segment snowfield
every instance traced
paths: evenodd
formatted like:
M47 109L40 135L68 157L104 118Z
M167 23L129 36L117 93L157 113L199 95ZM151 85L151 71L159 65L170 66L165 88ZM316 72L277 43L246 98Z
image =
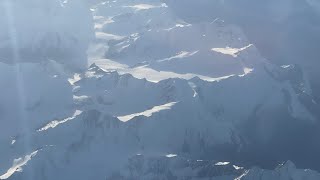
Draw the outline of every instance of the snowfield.
M317 155L320 150L317 103L307 76L299 65L278 65L271 63L247 37L241 27L220 17L207 21L184 19L176 8L178 1L145 0L83 1L70 0L64 1L11 1L5 0L0 3L0 24L5 27L0 36L0 179L17 180L67 180L71 179L144 180L156 179L169 180L210 180L318 180L320 176ZM231 2L226 0L214 3L227 5ZM313 1L308 1L309 5L316 8ZM186 0L186 4L195 2Z

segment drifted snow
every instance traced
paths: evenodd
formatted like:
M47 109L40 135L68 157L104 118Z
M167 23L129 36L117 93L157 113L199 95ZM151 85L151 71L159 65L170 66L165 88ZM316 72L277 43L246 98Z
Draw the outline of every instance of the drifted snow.
M166 157L169 158L173 158L179 156L176 154L167 154Z
M197 53L199 52L197 51L191 52L183 51L181 52L180 52L176 55L169 58L167 58L160 60L156 61L158 62L171 61L171 60L180 59L192 56L196 54Z
M178 102L170 102L172 103L163 104L165 105L156 106L151 109L147 110L143 112L133 114L122 116L118 116L118 117L121 121L126 122L134 118L134 117L143 116L149 117L153 115L152 114L165 110L167 110L171 109L171 107L175 105Z
M189 79L196 76L211 81L235 75L244 75L253 70L255 65L261 63L262 59L256 48L252 48L245 36L240 29L221 20L207 23L203 22L190 24L178 18L171 8L148 8L155 6L155 2L149 4L148 1L139 1L134 5L130 2L124 1L110 2L104 4L100 4L96 6L97 11L94 12L95 22L99 28L96 29L96 34L108 34L108 38L114 35L113 39L109 39L104 42L93 43L89 52L90 56L90 63L105 64L103 68L107 70L112 69L117 62L122 67L132 67L130 71L125 71L139 78L145 78L152 81L157 81L170 78L180 78ZM234 58L227 54L212 53L212 47L243 47L245 48L233 49L233 56L240 52L244 55ZM132 11L128 8L122 8L125 6L139 6L142 4L148 4L144 10ZM119 35L124 38L120 39L116 37ZM96 54L101 54L100 59ZM110 61L116 62L111 65ZM118 67L116 70L121 71Z
M290 161L270 171L255 167L242 168L229 159L221 159L219 153L211 153L216 147L224 149L223 145L235 146L235 150L240 151L248 144L261 141L266 143L274 137L274 124L284 119L274 110L279 110L293 119L297 119L304 123L312 123L313 116L299 99L300 92L295 89L297 84L304 89L304 80L297 82L285 73L294 67L289 66L281 68L268 64L237 26L219 19L212 22L187 23L180 19L171 8L159 1L147 0L128 1L120 0L102 2L98 1L90 1L95 23L95 38L88 51L90 64L95 63L88 70L71 75L58 65L23 64L21 68L26 96L28 126L29 134L24 134L19 130L12 132L19 123L10 116L5 119L9 126L0 126L1 172L5 172L16 154L25 154L25 148L37 149L52 144L33 160L38 151L15 161L14 165L1 178L8 178L15 174L15 179L25 179L26 173L33 173L35 179L44 179L43 174L48 180L61 179L146 179L195 179L204 180L211 179L234 180L286 180L319 179L319 173L310 170L298 169ZM0 113L13 115L21 109L17 108L16 92L12 92L16 87L7 82L15 82L15 68L5 64L0 64L0 85L9 89L1 91ZM70 13L77 8L65 1L57 9L70 7ZM242 131L248 129L256 130L249 135ZM17 173L21 167L25 167L23 172ZM223 162L207 160L216 158ZM71 28L71 32L80 31ZM14 110L9 112L6 107ZM309 95L307 90L303 95ZM80 5L85 1L79 1ZM207 159L207 155L213 156Z
M22 172L22 167L27 165L27 164L31 159L37 155L38 151L35 151L30 154L25 156L26 157L15 159L13 162L13 163L12 167L8 169L8 171L4 174L0 176L0 179L2 180L10 178L14 173L18 172Z
M165 7L165 4L160 6L153 5L149 4L136 4L138 5L128 6L122 6L124 7L131 8L137 11L144 10L153 9L151 8Z
M229 47L223 48L212 48L212 52L213 51L224 54L229 55L236 58L239 54L240 53L248 48L249 48L253 45L251 44L249 44L249 45L242 48L233 48Z
M230 162L219 162L214 165L218 166L224 166L230 164Z
M78 110L76 110L73 115L74 116L61 120L55 120L50 122L50 123L43 127L38 130L37 131L39 132L48 130L48 129L57 127L57 126L67 122L74 119L82 113L82 111Z
M98 60L96 60L92 61L94 62L100 67L107 71L116 71L120 73L121 74L127 74L127 73L131 74L135 77L141 79L145 78L146 79L153 82L158 82L162 80L173 78L190 79L195 78L193 77L198 77L204 80L209 81L217 81L231 77L232 75L214 78L197 74L191 74L189 73L185 74L181 74L173 72L167 71L158 71L147 66L142 65L144 66L133 67L133 68L125 64L123 64L107 59L102 59Z

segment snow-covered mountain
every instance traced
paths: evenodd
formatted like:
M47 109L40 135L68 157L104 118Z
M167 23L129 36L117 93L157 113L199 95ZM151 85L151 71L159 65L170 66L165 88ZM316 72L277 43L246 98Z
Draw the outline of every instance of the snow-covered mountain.
M183 2L172 0L164 1L177 13L179 17L190 23L197 22L210 22L217 17L225 20L229 22L240 26L246 36L259 50L262 55L270 61L278 65L297 64L301 66L311 81L312 88L314 89L314 95L319 97L320 84L316 77L319 76L318 66L320 65L318 60L317 45L320 39L319 30L320 26L319 15L319 1L309 0L303 0L299 1L291 0L285 0L277 1L275 0L263 1L241 0L243 1L231 0L216 1L206 0L200 2L193 0L187 0Z
M260 50L247 36L242 27L227 18L219 17L206 21L190 13L190 17L186 17L186 4L190 4L195 8L201 7L210 1L197 2L193 1L127 0L103 1L53 1L43 2L33 0L29 2L21 1L1 1L0 22L8 28L0 32L0 39L8 39L0 44L0 88L0 179L42 180L69 179L147 180L152 179L175 180L191 179L200 180L215 179L220 180L315 180L320 178L317 154L320 150L318 121L319 111L308 76L299 65L276 65L261 55ZM281 14L289 1L280 2L277 12ZM232 2L226 0L213 2L219 7ZM87 61L91 64L89 68L84 68Z
M146 155L151 154L177 154L182 157L199 159L204 158L233 160L226 158L233 153L223 152L229 149L240 153L256 141L269 144L273 139L274 133L278 133L276 127L283 116L273 115L274 121L270 121L268 114L276 109L286 109L286 113L293 119L296 118L305 123L313 123L313 116L299 101L295 95L294 84L279 75L281 71L285 74L287 67L278 71L267 69L251 73L245 76L235 76L221 81L207 82L198 78L190 80L173 79L165 80L156 83L141 79L137 79L130 75L120 75L116 72L106 72L93 64L88 71L78 75L79 80L73 83L74 103L74 111L68 116L43 123L36 128L31 128L28 135L20 135L15 139L3 141L5 155L4 172L12 163L9 158L19 156L23 159L17 160L3 177L11 173L17 179L31 176L35 179L57 179L68 179L72 178L87 179L114 176L114 172L121 169L128 162L128 157L138 154ZM14 174L19 168L14 166L27 166L23 173ZM227 178L240 176L239 172L230 173ZM83 171L79 172L79 168L89 169L95 167L92 171ZM29 151L34 153L24 156L25 148ZM150 172L147 167L145 174L147 180ZM264 90L249 87L258 86ZM30 161L27 165L24 161ZM60 172L57 176L56 171Z

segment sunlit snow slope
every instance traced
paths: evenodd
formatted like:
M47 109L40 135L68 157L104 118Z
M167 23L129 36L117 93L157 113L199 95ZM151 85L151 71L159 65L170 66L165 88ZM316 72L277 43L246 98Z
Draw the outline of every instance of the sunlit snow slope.
M168 180L210 180L316 180L320 178L317 155L320 150L317 104L304 71L297 65L278 66L271 63L259 53L259 49L247 37L239 26L220 18L204 21L186 22L176 10L161 0L67 1L4 1L0 5L6 11L0 11L0 22L8 28L0 33L0 138L0 179L19 180L68 180L72 179L143 180L157 179ZM91 66L86 67L87 60Z

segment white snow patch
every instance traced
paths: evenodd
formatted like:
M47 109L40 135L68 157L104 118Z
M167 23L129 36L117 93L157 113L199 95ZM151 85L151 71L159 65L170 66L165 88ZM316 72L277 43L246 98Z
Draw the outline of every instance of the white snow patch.
M167 8L168 6L164 3L160 4L162 5L157 6L149 4L138 4L131 6L122 6L125 8L131 8L135 10L136 11L147 10L155 8Z
M281 66L281 67L286 69L292 66L290 65L285 65Z
M172 158L177 157L177 154L167 154L166 157L168 158Z
M186 27L184 25L180 24L176 24L176 27Z
M218 166L224 166L230 164L230 162L219 162L214 165Z
M19 158L14 160L13 163L12 167L4 174L0 176L0 180L8 179L9 178L16 172L20 172L24 169L21 168L26 165L27 165L27 164L33 157L37 155L38 151L39 150L35 151L29 155L27 155L23 158Z
M244 67L244 71L246 75L247 74L251 73L254 69L246 67Z
M90 97L85 95L79 96L74 95L73 98L75 101L79 102L84 101L90 98Z
M171 107L175 105L178 102L170 102L172 103L163 104L165 105L156 106L151 109L147 110L143 112L132 114L124 116L119 116L118 119L124 122L126 122L134 118L135 117L142 116L151 117L152 115L153 114L164 110L168 110L172 108Z
M244 77L245 75L249 74L255 70L252 68L245 67L243 68L244 74L238 76L240 77Z
M234 169L239 170L244 168L242 167L238 167L240 166L233 165Z
M17 142L16 141L14 138L11 142L11 145L13 145Z
M170 31L176 28L181 28L193 26L190 24L184 23L186 24L177 24L173 27L165 29L163 30L168 31Z
M66 122L74 119L81 114L82 114L82 111L78 110L76 110L73 115L72 117L69 117L63 120L56 120L52 121L45 126L41 128L38 130L37 130L38 132L45 131L51 128L54 128L61 124L66 123Z
M94 63L101 68L106 71L116 71L120 74L130 74L136 78L140 79L144 79L144 78L151 82L159 82L159 81L168 79L173 78L179 78L189 80L195 77L198 77L203 80L211 82L215 81L219 81L234 76L233 74L231 75L219 77L215 78L196 74L189 73L185 74L179 74L174 72L164 71L157 71L153 69L146 66L141 66L132 68L127 65L116 62L109 59L101 59L97 60L93 60Z
M248 170L246 171L241 175L234 180L240 180L244 177L247 176L250 171L251 170Z
M177 54L177 55L167 58L161 60L157 60L157 62L171 61L172 60L185 58L190 57L198 53L199 51L190 52L186 51L182 51L178 53Z
M223 48L213 48L210 50L227 55L229 55L233 57L237 57L239 53L247 49L252 46L254 45L250 44L249 45L242 48L233 48L229 47Z
M102 77L102 75L98 75L93 71L86 71L85 73L85 77L88 78L98 78Z
M71 85L74 85L74 83L80 80L81 80L80 74L76 73L75 73L72 78L69 78L68 80Z
M156 6L148 4L136 4L138 5L128 6L122 6L126 8L131 8L135 10L136 11L145 10L152 9L157 7L159 6Z
M196 90L197 86L192 82L188 82L189 85L192 89L194 93L193 97L196 98L194 97L198 96L198 94Z

